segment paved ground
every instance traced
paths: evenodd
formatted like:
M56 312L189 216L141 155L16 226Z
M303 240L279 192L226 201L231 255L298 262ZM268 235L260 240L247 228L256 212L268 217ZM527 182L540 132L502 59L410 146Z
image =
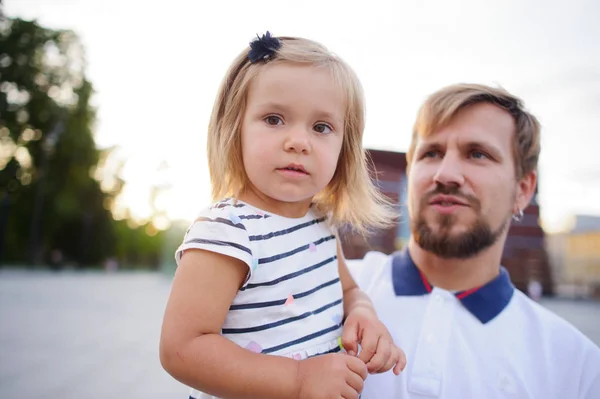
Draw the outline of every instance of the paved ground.
M0 280L0 399L26 399L33 398L56 399L121 399L188 398L187 389L174 380L161 369L158 357L158 343L161 321L171 282L164 276L157 274L116 274L110 275L91 273L69 274L1 272Z
M147 273L122 274L29 272L0 270L0 399L26 399L33 398L56 399L98 399L115 398L142 399L187 398L187 390L162 370L158 358L157 349L161 321L171 281L163 275ZM544 304L570 321L600 345L600 302L575 302L560 300L547 300Z

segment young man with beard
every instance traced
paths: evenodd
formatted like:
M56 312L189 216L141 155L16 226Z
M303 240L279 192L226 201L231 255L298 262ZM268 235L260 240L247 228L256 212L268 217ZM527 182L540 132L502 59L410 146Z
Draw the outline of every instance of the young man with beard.
M567 322L539 306L513 287L507 271L499 264L511 219L520 220L535 191L540 143L540 126L535 117L525 111L520 100L503 90L480 85L463 85L447 87L431 95L419 111L408 153L408 206L412 232L407 250L390 256L374 252L367 254L363 261L350 262L356 281L371 297L381 320L387 325L397 345L405 349L408 361L406 370L399 377L389 373L368 376L362 399L431 398L532 398L557 399L600 398L600 349Z

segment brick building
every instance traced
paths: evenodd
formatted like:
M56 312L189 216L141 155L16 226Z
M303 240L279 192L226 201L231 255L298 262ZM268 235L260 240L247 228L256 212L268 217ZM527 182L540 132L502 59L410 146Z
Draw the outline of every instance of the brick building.
M399 223L387 230L375 231L367 240L348 231L341 230L341 235L345 256L349 259L362 258L367 251L374 250L389 253L404 247L410 234L410 226L406 204L406 158L405 153L375 150L369 150L369 155L372 160L376 170L380 189L397 204L397 208L400 214ZM523 221L511 224L502 259L503 266L507 268L516 287L525 292L530 279L541 281L545 294L553 294L553 284L547 255L544 246L545 235L539 223L539 207L534 197L531 203L524 211Z

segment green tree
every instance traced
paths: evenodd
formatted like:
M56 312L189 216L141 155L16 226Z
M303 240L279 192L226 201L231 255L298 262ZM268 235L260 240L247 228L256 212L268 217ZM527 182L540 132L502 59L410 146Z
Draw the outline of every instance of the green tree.
M29 261L35 263L48 257L52 250L60 250L65 257L82 265L100 262L115 251L115 236L112 217L107 205L118 192L121 185L116 184L111 193L103 191L93 172L103 154L96 147L92 131L96 113L89 103L94 90L85 75L85 62L83 48L74 32L46 29L31 21L3 18L0 24L0 246L0 254L5 261Z

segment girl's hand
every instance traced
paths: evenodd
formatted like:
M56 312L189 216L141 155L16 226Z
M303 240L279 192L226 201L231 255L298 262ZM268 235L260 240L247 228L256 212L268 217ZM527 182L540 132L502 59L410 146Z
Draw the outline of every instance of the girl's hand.
M298 378L297 382L298 386L296 399L328 399L333 398L358 399L363 389L364 381L368 375L365 363L358 358L342 353L336 353L319 356L299 361L298 370Z
M373 310L368 307L358 306L351 310L346 319L342 336L342 343L345 349L350 355L354 356L358 354L358 358L364 362L367 366L369 373L382 373L393 368L394 374L399 375L406 365L406 357L404 352L394 344L393 340L388 330L379 320ZM361 347L360 354L358 348L359 343Z

